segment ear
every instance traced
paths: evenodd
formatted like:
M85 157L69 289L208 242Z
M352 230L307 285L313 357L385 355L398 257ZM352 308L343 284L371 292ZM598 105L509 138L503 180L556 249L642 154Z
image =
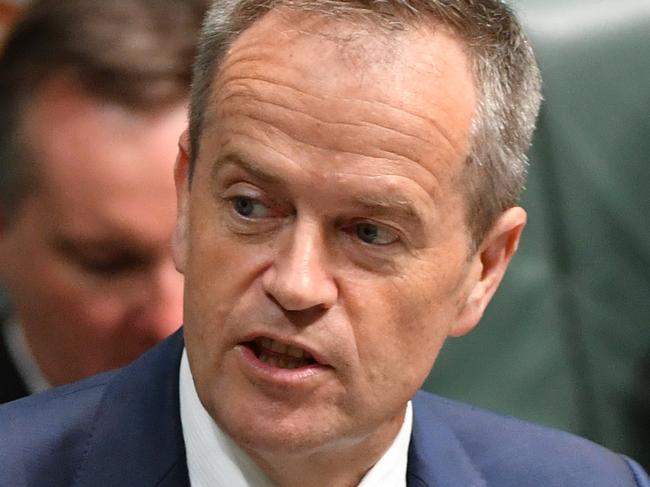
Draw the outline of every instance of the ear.
M514 207L505 211L498 219L485 236L471 262L468 276L471 287L462 304L459 318L451 329L450 336L461 336L472 330L479 322L487 306L500 284L508 266L518 247L522 231L526 223L527 217L526 212L521 207Z
M174 174L177 202L177 216L175 229L172 238L172 254L175 266L179 272L184 273L188 249L189 213L189 195L190 187L189 176L190 172L189 139L188 132L186 129L180 137L178 147L178 153L174 169Z

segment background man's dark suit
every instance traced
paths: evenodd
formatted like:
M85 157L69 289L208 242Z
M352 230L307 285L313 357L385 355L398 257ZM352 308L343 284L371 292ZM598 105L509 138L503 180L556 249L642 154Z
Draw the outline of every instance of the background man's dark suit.
M178 369L183 344L182 335L178 333L126 369L108 373L11 404L0 408L0 484L15 487L58 486L129 487L189 485L179 410ZM407 478L409 486L541 486L548 487L595 486L635 486L650 487L650 481L637 465L596 445L573 436L503 417L421 392L414 400L414 424L410 447Z
M26 386L19 374L17 369L9 353L8 346L5 340L3 331L7 318L6 313L0 312L0 404L8 402L29 395Z

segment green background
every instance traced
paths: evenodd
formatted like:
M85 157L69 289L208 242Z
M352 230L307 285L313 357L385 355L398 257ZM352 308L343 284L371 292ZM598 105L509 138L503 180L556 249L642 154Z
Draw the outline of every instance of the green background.
M528 185L522 202L530 217L523 241L501 287L477 329L465 337L448 341L426 382L425 389L516 416L579 433L609 447L628 454L650 466L650 317L650 64L650 1L624 1L616 2L583 1L521 2L515 5L531 35L543 74L545 100L531 153Z

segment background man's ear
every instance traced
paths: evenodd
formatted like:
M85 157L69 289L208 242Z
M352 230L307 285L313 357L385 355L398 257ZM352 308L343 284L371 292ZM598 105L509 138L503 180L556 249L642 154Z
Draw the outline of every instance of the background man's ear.
M177 204L177 213L176 224L172 239L172 254L176 269L183 274L185 267L185 263L188 250L189 202L189 175L190 171L189 140L188 132L186 129L180 137L178 147L178 153L174 169L174 177L176 190Z
M459 317L450 332L450 336L461 336L469 332L477 325L500 283L510 262L518 247L522 231L526 223L527 217L526 213L521 207L514 207L505 211L497 220L481 242L472 262L469 277L473 283L467 296Z

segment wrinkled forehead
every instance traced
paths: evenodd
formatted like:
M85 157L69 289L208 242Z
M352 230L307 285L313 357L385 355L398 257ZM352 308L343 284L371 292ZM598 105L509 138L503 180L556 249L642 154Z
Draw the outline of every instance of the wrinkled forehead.
M354 22L291 12L270 14L241 35L232 46L214 83L212 97L213 121L204 125L200 173L219 162L230 151L270 165L271 153L292 161L291 166L325 173L356 172L371 177L390 174L415 181L431 199L445 198L450 194L468 152L471 121L475 106L474 90L467 59L459 42L441 29L433 33L423 30L399 31L394 41Z
M358 14L342 15L280 8L270 12L255 22L234 40L214 78L206 119L207 126L214 117L214 107L218 108L223 86L240 74L238 70L245 66L248 75L263 79L271 75L265 71L271 63L282 68L273 73L301 85L311 81L323 95L336 95L342 91L353 92L357 87L362 98L384 99L392 105L425 117L428 106L426 98L434 91L423 86L427 84L436 85L452 71L452 78L472 78L469 58L464 45L452 31L440 24L431 23L430 25L381 22ZM456 111L451 105L463 97L472 110L475 100L474 83L453 86L449 94L449 111ZM434 38L446 37L445 43L433 42ZM462 132L456 146L464 145ZM335 61L315 64L314 60Z
M283 66L287 75L292 76L298 81L308 79L318 79L322 90L328 89L323 81L330 80L332 89L336 90L339 83L348 78L350 73L356 73L356 78L350 81L358 83L366 76L377 70L390 71L390 64L398 58L403 45L400 41L403 32L397 30L391 38L388 31L380 28L367 19L327 15L320 12L302 11L286 8L278 8L261 17L234 39L213 79L210 102L208 106L209 113L219 100L220 88L237 73L232 73L233 67L253 67L254 63L263 64L270 60ZM315 69L313 59L336 58L336 63L340 69L340 73ZM252 69L250 74L263 78L266 73Z

